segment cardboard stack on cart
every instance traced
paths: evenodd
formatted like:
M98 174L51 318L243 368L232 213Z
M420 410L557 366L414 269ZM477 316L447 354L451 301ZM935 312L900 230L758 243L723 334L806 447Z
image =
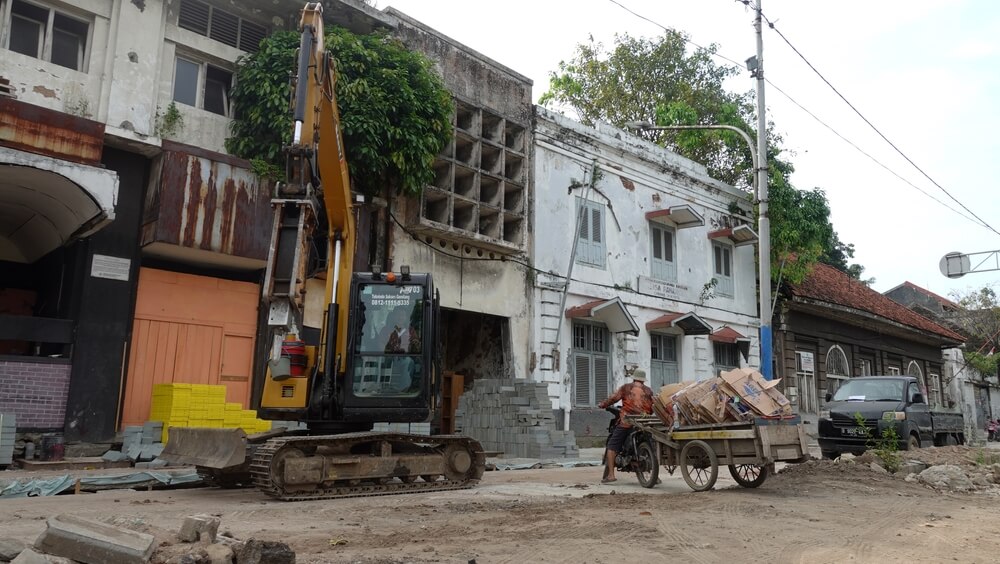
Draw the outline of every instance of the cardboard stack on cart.
M755 417L780 417L793 414L790 403L776 387L780 380L766 381L759 372L749 369L742 368L722 373L717 377L702 381L671 384L663 387L654 399L654 410L664 423L672 427L730 422L747 421Z

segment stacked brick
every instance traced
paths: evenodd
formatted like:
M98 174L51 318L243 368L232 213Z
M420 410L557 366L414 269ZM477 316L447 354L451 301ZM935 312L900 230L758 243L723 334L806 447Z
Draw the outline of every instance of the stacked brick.
M501 451L506 458L577 458L579 453L573 432L556 430L547 384L523 381L478 379L461 397L455 416L457 432L479 440L486 451Z
M155 384L153 391L150 420L163 422L162 442L167 442L170 427L242 428L246 433L256 433L271 430L271 422L259 419L255 410L243 410L241 403L225 403L226 387L221 385L181 384Z

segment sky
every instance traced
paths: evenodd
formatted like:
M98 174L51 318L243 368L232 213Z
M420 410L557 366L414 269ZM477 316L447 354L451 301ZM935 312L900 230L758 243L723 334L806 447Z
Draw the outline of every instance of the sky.
M993 228L1000 232L1000 2L989 0L826 1L762 0L762 11L797 50L872 123L925 173ZM783 137L786 156L796 168L791 181L799 189L822 188L830 201L832 222L842 241L856 245L855 261L865 267L864 278L875 277L874 289L885 292L906 280L944 296L1000 283L1000 272L979 272L952 280L940 274L939 260L950 251L969 253L1000 250L1000 234L982 226L875 133L805 64L774 30L764 28L765 77L806 109L892 171L887 171L811 117L773 87L765 87L768 117ZM662 29L629 13L611 0L506 0L502 2L459 0L377 0L378 9L391 6L533 80L534 101L548 89L549 74L590 36L610 47L617 32L646 37L660 35ZM736 0L616 0L620 4L657 23L685 32L696 45L718 44L720 54L739 62L756 53L752 11ZM746 71L726 85L740 93L754 88L755 80ZM935 201L897 177L894 172L941 202Z

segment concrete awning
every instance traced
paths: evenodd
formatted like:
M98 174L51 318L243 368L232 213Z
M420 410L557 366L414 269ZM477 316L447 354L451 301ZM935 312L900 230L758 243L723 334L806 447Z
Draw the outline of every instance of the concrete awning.
M104 169L13 149L0 147L0 260L31 264L52 251L77 239L94 233L113 219L119 181L116 173Z
M691 227L697 227L705 224L704 218L694 210L692 206L685 204L668 207L668 208L647 212L645 216L647 220L681 229Z
M696 314L692 312L684 313L670 312L651 321L646 324L647 331L651 331L669 328L678 328L686 335L706 335L712 332L712 328Z
M603 323L611 333L630 333L637 336L640 328L620 298L616 297L608 300L597 300L566 309L566 318L589 319Z
M749 359L749 353L750 339L737 331L727 326L725 326L709 334L709 341L728 344L736 344L745 359Z
M746 225L740 225L738 226L709 232L708 239L727 239L732 242L735 246L741 246L755 243L759 237L753 229Z

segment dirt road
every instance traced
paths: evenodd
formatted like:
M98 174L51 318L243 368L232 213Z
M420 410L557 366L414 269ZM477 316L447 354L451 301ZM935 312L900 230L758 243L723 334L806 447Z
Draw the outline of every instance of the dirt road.
M44 518L60 513L71 513L151 532L167 541L185 515L206 512L222 517L222 529L235 537L285 541L296 551L299 563L354 562L551 562L676 561L702 563L728 562L996 562L1000 549L1000 497L984 494L940 493L921 485L871 471L862 465L820 465L795 467L771 478L757 491L737 488L724 470L714 492L691 493L679 477L663 476L663 484L652 490L640 489L632 476L622 476L616 485L598 485L601 468L583 468L488 472L479 488L465 491L293 503L274 502L253 491L204 489L140 492L125 491L0 501L0 535L31 542L44 527Z

